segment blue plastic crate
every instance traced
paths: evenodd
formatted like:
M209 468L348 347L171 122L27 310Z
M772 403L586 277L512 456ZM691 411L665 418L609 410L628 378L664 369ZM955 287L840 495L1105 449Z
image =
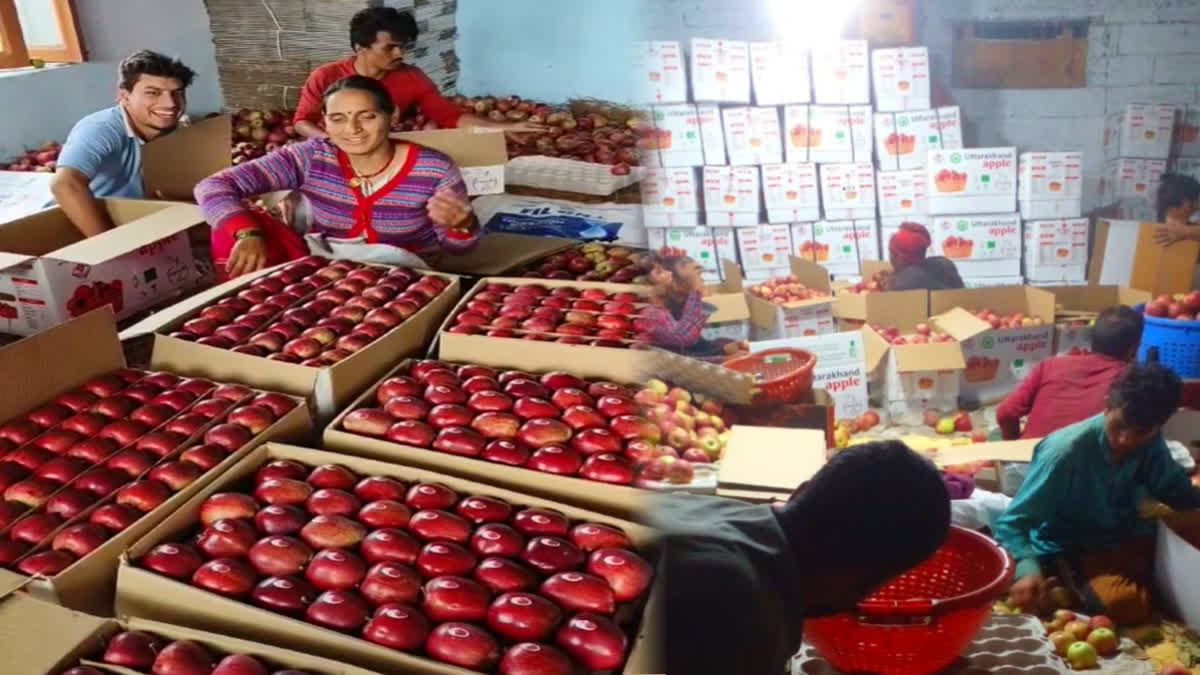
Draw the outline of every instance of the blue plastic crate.
M1138 355L1139 360L1145 360L1147 351L1152 347L1157 347L1159 351L1159 362L1173 369L1182 378L1200 378L1200 320L1182 320L1145 316L1145 323ZM1133 308L1141 313L1144 309L1144 305L1139 305Z

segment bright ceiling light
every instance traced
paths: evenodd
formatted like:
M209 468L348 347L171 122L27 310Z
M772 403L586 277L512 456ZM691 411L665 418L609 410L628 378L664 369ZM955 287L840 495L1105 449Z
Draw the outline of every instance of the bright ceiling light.
M810 46L826 43L841 39L843 30L847 22L854 14L862 0L768 0L768 7L776 30L781 41L801 43Z

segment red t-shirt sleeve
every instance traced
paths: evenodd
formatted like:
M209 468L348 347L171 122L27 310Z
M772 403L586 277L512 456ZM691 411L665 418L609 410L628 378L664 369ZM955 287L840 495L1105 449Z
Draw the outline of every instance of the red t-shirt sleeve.
M423 71L415 67L411 69L415 91L415 99L422 113L443 128L456 128L459 120L463 113L460 108L440 93L434 83Z
M328 65L317 68L310 74L301 90L300 97L293 118L293 124L305 120L314 123L320 123L323 104L322 97L326 88L336 80L336 72Z

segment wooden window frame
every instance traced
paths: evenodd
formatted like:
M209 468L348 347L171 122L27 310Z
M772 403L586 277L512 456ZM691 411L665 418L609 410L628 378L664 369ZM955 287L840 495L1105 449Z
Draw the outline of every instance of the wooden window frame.
M0 49L0 68L17 68L29 66L32 59L53 63L79 63L85 60L85 51L81 40L77 13L74 0L49 0L63 45L54 47L42 47L30 46L23 37L15 0L0 0L0 35L3 39L4 48Z

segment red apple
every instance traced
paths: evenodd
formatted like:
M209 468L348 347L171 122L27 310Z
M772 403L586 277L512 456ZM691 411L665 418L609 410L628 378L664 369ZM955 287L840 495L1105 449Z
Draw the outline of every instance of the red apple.
M501 659L498 671L500 675L571 675L574 671L574 666L569 658L561 651L548 645L526 642L510 646Z
M508 440L498 439L489 442L480 454L480 458L489 461L516 466L522 466L527 462L531 452L522 445Z
M435 622L458 621L482 621L486 618L490 595L489 591L480 583L463 577L451 576L442 576L430 580L423 588L423 609L426 615Z
M141 518L142 514L132 508L110 503L96 508L89 516L89 522L100 525L117 532L124 530Z
M243 654L231 654L220 660L212 671L210 675L270 675L270 671L257 659L251 656Z
M580 569L585 564L585 554L573 544L560 538L547 536L539 536L531 539L522 554L522 560L535 569L545 574L553 574L559 572Z
M568 387L564 387L556 390L551 397L551 402L556 406L563 410L567 410L579 406L587 408L593 408L595 404L595 400L580 388Z
M359 544L366 535L366 528L359 523L344 516L328 515L318 515L311 520L300 531L300 537L311 546L317 549L330 548L351 548Z
M618 669L624 661L627 644L627 637L611 619L595 613L581 613L572 617L556 633L556 643L578 662L590 670L600 671Z
M328 548L317 553L308 564L305 573L306 579L319 589L328 590L353 588L362 580L367 571L367 564L353 552L339 548Z
M251 593L251 601L258 606L274 611L294 615L302 615L307 607L317 595L316 590L304 580L294 576L286 577L269 577L257 584Z
M208 430L204 436L204 442L214 444L226 449L230 452L234 452L252 440L254 434L246 428L236 424L225 423L216 425Z
M254 518L259 509L259 504L254 498L246 494L231 492L213 494L202 503L199 512L199 517L202 524L207 526L221 519Z
M594 455L604 453L621 453L623 445L622 439L612 431L606 428L585 428L574 435L571 439L571 447L586 455Z
M189 409L189 413L194 413L210 420L214 419L224 414L230 408L232 404L228 401L224 399L208 399L197 403Z
M32 445L27 445L10 452L4 457L5 477L0 483L0 488L5 488L28 476L30 471L35 470L55 457L54 453Z
M75 415L63 421L59 428L63 430L72 431L87 436L93 436L99 433L108 422L109 419L98 413L85 412L75 414Z
M487 626L503 637L515 641L544 639L551 633L563 619L562 609L542 596L523 592L504 593L493 602L487 612Z
M21 504L31 508L37 507L43 503L61 486L56 482L46 478L30 477L13 484L4 491L4 500Z
M28 575L53 576L65 570L76 562L76 558L66 551L58 550L46 550L27 557L18 563L17 568L20 572Z
M270 392L265 392L257 396L250 401L250 405L264 407L272 411L273 415L277 418L282 417L300 404L294 398L280 393Z
M215 522L203 530L196 540L196 545L198 549L210 558L232 557L236 558L245 556L255 544L259 534L249 521L240 519L223 519Z
M417 600L421 592L423 578L411 567L397 562L382 562L374 566L368 571L359 588L360 592L367 601L376 606L392 603L411 603Z
M649 563L633 552L623 548L602 548L593 552L588 560L587 571L603 578L612 586L617 602L629 602L640 596L648 587L654 571Z
M267 480L279 478L304 481L310 469L304 465L292 460L280 459L271 461L259 468L255 475L256 484Z
M77 477L72 483L74 487L84 490L101 497L109 494L117 490L129 480L129 476L115 470L101 467L92 469Z
M618 454L610 452L589 455L579 470L579 476L590 480L607 483L623 485L631 484L636 476L633 464L626 458ZM600 430L586 430L585 433Z
M61 517L65 520L69 520L77 516L95 503L97 497L87 492L72 488L64 488L48 498L45 504L45 509L47 513L53 514ZM4 519L0 519L1 524Z
M465 518L443 510L420 510L412 516L407 528L418 537L427 541L434 540L446 540L463 543L468 541L471 531L471 525Z
M380 476L370 476L360 480L354 487L354 493L365 501L393 500L398 501L403 499L408 487L398 480L390 477Z
M261 433L275 423L275 415L269 408L252 405L247 405L232 410L226 418L229 423L240 425L246 428L254 435Z
M583 460L581 456L577 451L557 445L550 445L538 449L531 455L527 466L535 470L562 475L575 475L582 466Z
M57 483L64 484L89 467L89 463L80 458L64 456L59 456L51 459L39 466L34 472L35 477L48 479Z
M84 411L91 407L95 402L99 400L99 396L89 391L81 390L76 390L61 394L55 399L55 403L63 406L75 413L79 413Z
M34 409L26 414L26 419L43 428L49 428L70 417L73 413L72 409L60 404L50 403Z
M313 557L313 550L296 538L280 535L274 535L262 539L250 546L246 553L248 560L261 574L276 576L299 574Z
M113 636L109 641L102 657L104 663L136 669L149 670L153 664L158 653L163 648L163 643L158 637L146 632L133 630L121 632Z
M155 427L162 424L176 414L175 410L163 405L145 405L134 410L129 414L129 419L146 425L149 427Z
M401 420L390 426L386 434L387 439L393 442L418 447L430 447L435 440L436 434L433 428L426 423L414 420Z
M631 399L618 396L604 395L599 398L597 402L597 409L603 414L608 417L616 417L622 415L638 415L637 405Z
M94 464L98 463L115 452L120 447L117 442L111 439L92 438L80 442L75 445L68 451L67 456L78 457Z
M288 535L298 533L309 520L309 515L295 505L269 505L256 513L253 517L254 524L259 531L269 535Z
M137 442L134 448L152 453L158 457L164 457L171 453L187 439L183 435L166 431L156 431L143 435Z
M256 579L254 571L247 563L237 559L229 558L218 558L205 563L193 574L192 583L201 588L220 594L234 597L245 595L253 589Z
M465 668L482 671L489 671L500 659L500 647L496 640L487 631L472 624L451 621L440 625L433 629L425 644L425 651L435 659Z
M309 605L305 613L307 620L318 625L344 632L355 632L366 623L369 613L368 605L357 595L344 589L339 590L329 590L323 593Z
M435 541L425 545L418 555L415 565L425 577L435 577L447 575L458 575L467 574L476 566L477 558L473 553L454 541Z
M533 448L539 448L549 445L559 445L568 441L572 434L571 429L564 423L556 419L548 418L536 418L528 420L518 431L517 438L524 444Z
M572 528L570 532L570 538L572 542L585 552L591 552L601 548L627 548L632 546L632 541L625 533L614 527L596 523L580 523Z
M391 648L406 651L416 651L424 645L432 626L428 619L412 606L401 604L389 604L379 608L363 629L362 636L365 640Z
M562 414L561 419L569 426L576 431L592 428L606 428L608 425L608 419L592 408L583 406L573 406L565 410Z
M471 536L470 543L473 550L481 556L499 556L516 557L520 555L526 546L526 538L510 526L499 523L489 523L478 528Z
M486 443L486 438L474 430L464 427L452 426L441 429L433 442L432 447L437 450L448 453L465 456L478 456Z
M103 544L111 537L110 533L100 526L90 523L81 523L68 527L57 534L54 538L52 545L52 549L67 551L77 558L81 558L87 555Z
M534 571L528 567L511 559L492 555L479 563L474 572L474 578L496 593L531 590L537 587L538 578Z
M191 547L186 545L173 543L164 543L154 547L139 560L140 564L149 569L169 577L182 580L190 578L203 563L203 557Z
M366 561L373 564L388 561L409 564L415 564L421 549L421 544L415 537L399 529L384 528L375 530L368 534L361 543L360 550Z

